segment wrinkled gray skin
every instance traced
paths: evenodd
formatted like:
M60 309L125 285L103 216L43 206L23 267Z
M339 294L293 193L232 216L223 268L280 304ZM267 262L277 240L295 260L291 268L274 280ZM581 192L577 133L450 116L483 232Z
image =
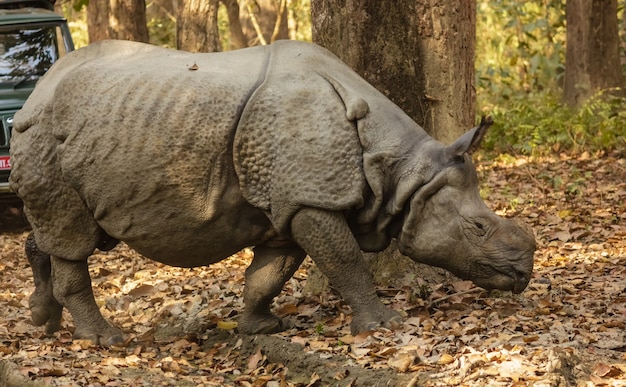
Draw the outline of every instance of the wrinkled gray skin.
M215 54L190 54L129 42L101 42L77 51L58 61L40 82L23 109L16 114L12 144L12 187L24 202L33 231L26 248L37 286L29 302L34 323L52 332L59 328L62 308L67 306L76 324L75 337L88 338L107 346L121 342L123 334L103 318L94 300L86 259L97 249L111 249L120 239L147 257L175 266L192 267L218 262L245 247L254 246L254 259L245 274L244 309L239 321L239 330L249 334L280 331L284 325L270 310L271 302L308 253L353 310L352 332L400 324L400 315L384 306L378 298L361 251L381 251L396 237L401 252L417 261L444 268L487 289L495 288L519 293L526 287L532 272L535 240L528 228L492 213L479 197L477 178L470 155L478 146L490 122L484 121L448 147L434 140L396 106L326 50L311 44L283 41L268 46Z

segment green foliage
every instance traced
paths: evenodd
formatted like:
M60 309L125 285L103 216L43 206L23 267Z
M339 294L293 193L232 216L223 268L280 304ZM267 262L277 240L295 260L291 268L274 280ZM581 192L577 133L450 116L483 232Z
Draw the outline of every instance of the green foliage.
M519 93L511 96L510 100L483 108L494 117L495 122L483 144L486 150L538 156L554 152L568 151L578 153L585 151L593 152L606 151L626 146L626 99L612 94L609 90L598 94L589 100L578 110L570 108L561 102L560 97L549 91L530 93Z
M80 3L84 5L88 4L88 0L82 0L71 3L63 3L62 6L63 15L68 21L68 23L74 44L75 48L80 48L86 46L88 43L88 39L86 15L86 10L81 6L79 10L76 10L76 4Z
M79 12L85 7L89 4L89 0L73 0L71 4L74 11Z
M149 33L149 42L152 44L163 47L174 48L176 47L176 17L167 10L159 7L154 1L147 4L147 10L146 14L147 18L147 25Z
M290 38L293 39L310 42L312 41L311 28L311 17L310 0L293 0L288 2L289 18L292 24L292 27L290 33Z
M538 90L555 87L562 77L565 54L565 0L533 0L522 2L511 0L479 0L477 15L477 35L476 76L478 88L494 94L498 94L505 99L523 91Z
M485 148L491 151L515 154L540 155L555 152L591 152L606 151L625 146L626 126L626 99L615 96L620 94L620 90L610 90L599 93L577 110L568 107L561 100L565 58L565 0L533 0L522 2L511 0L478 0L477 20L476 80L479 111L494 116L495 123L485 141ZM621 38L626 39L626 32Z

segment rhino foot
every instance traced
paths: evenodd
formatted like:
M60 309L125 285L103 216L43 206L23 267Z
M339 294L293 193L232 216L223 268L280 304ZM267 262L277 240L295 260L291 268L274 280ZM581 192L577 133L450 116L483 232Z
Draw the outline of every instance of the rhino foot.
M77 328L73 335L73 339L88 340L92 341L95 345L100 345L104 347L120 346L121 347L126 346L126 341L124 336L118 328L112 326L107 323L106 326L81 328Z
M31 318L34 325L39 326L46 324L46 334L50 335L60 329L63 306L53 297L51 283L46 285L37 287L36 289L29 299L29 306L31 313Z
M252 335L255 334L268 334L280 332L285 330L285 326L281 319L272 314L260 314L250 315L244 314L239 320L238 325L238 329L240 333Z
M381 327L392 329L398 329L402 327L403 323L403 317L397 312L384 307L377 311L364 311L360 313L354 313L351 324L351 333L355 335L361 332L375 330Z
M60 329L63 306L54 298L51 274L51 260L50 256L39 249L35 240L34 234L30 233L25 242L25 250L33 275L35 286L35 290L29 300L29 307L33 324L37 326L46 325L46 334L50 335Z

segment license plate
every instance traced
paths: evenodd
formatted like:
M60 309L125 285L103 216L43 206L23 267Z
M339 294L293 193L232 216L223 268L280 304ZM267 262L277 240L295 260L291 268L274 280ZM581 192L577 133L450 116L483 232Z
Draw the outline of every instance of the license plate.
M0 156L0 170L10 170L11 168L10 157L8 156Z

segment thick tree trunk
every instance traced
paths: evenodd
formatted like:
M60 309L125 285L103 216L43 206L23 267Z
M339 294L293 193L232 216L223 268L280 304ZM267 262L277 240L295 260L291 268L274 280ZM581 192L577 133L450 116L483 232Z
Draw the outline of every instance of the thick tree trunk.
M622 60L622 75L626 69L626 0L624 0L623 4L622 5L622 18L621 41L621 48L620 53Z
M142 42L148 42L149 38L146 19L146 7L145 0L110 0L110 10L109 23L111 31L111 38L115 39L139 41Z
M87 12L88 38L90 43L106 39L110 39L109 28L109 1L93 1L88 4L86 8Z
M435 2L428 0L367 0L358 2L349 0L311 0L313 41L331 50L377 88L391 99L434 137L449 143L474 124L475 112L474 67L473 63L475 43L475 1L453 2Z
M178 5L177 24L177 48L183 50L194 52L210 52L221 51L221 46L218 29L217 18L219 0L181 0Z
M618 87L623 87L624 83L620 60L617 9L617 0L579 0L566 2L567 35L566 58L564 89L564 99L570 106L579 106L600 90Z
M311 0L313 41L329 49L399 106L434 137L446 143L451 142L475 124L474 58L476 9L474 1L442 2L426 0ZM378 254L366 254L366 260L377 282L383 286L422 286L422 279L432 283L438 283L451 275L443 270L416 263L401 255L397 250L394 242L387 250ZM324 285L315 269L309 276L307 290L315 294Z
M90 1L87 7L87 15L89 42L93 42L106 39L116 39L148 42L149 38L146 20L146 7L145 0L100 0L98 1Z

